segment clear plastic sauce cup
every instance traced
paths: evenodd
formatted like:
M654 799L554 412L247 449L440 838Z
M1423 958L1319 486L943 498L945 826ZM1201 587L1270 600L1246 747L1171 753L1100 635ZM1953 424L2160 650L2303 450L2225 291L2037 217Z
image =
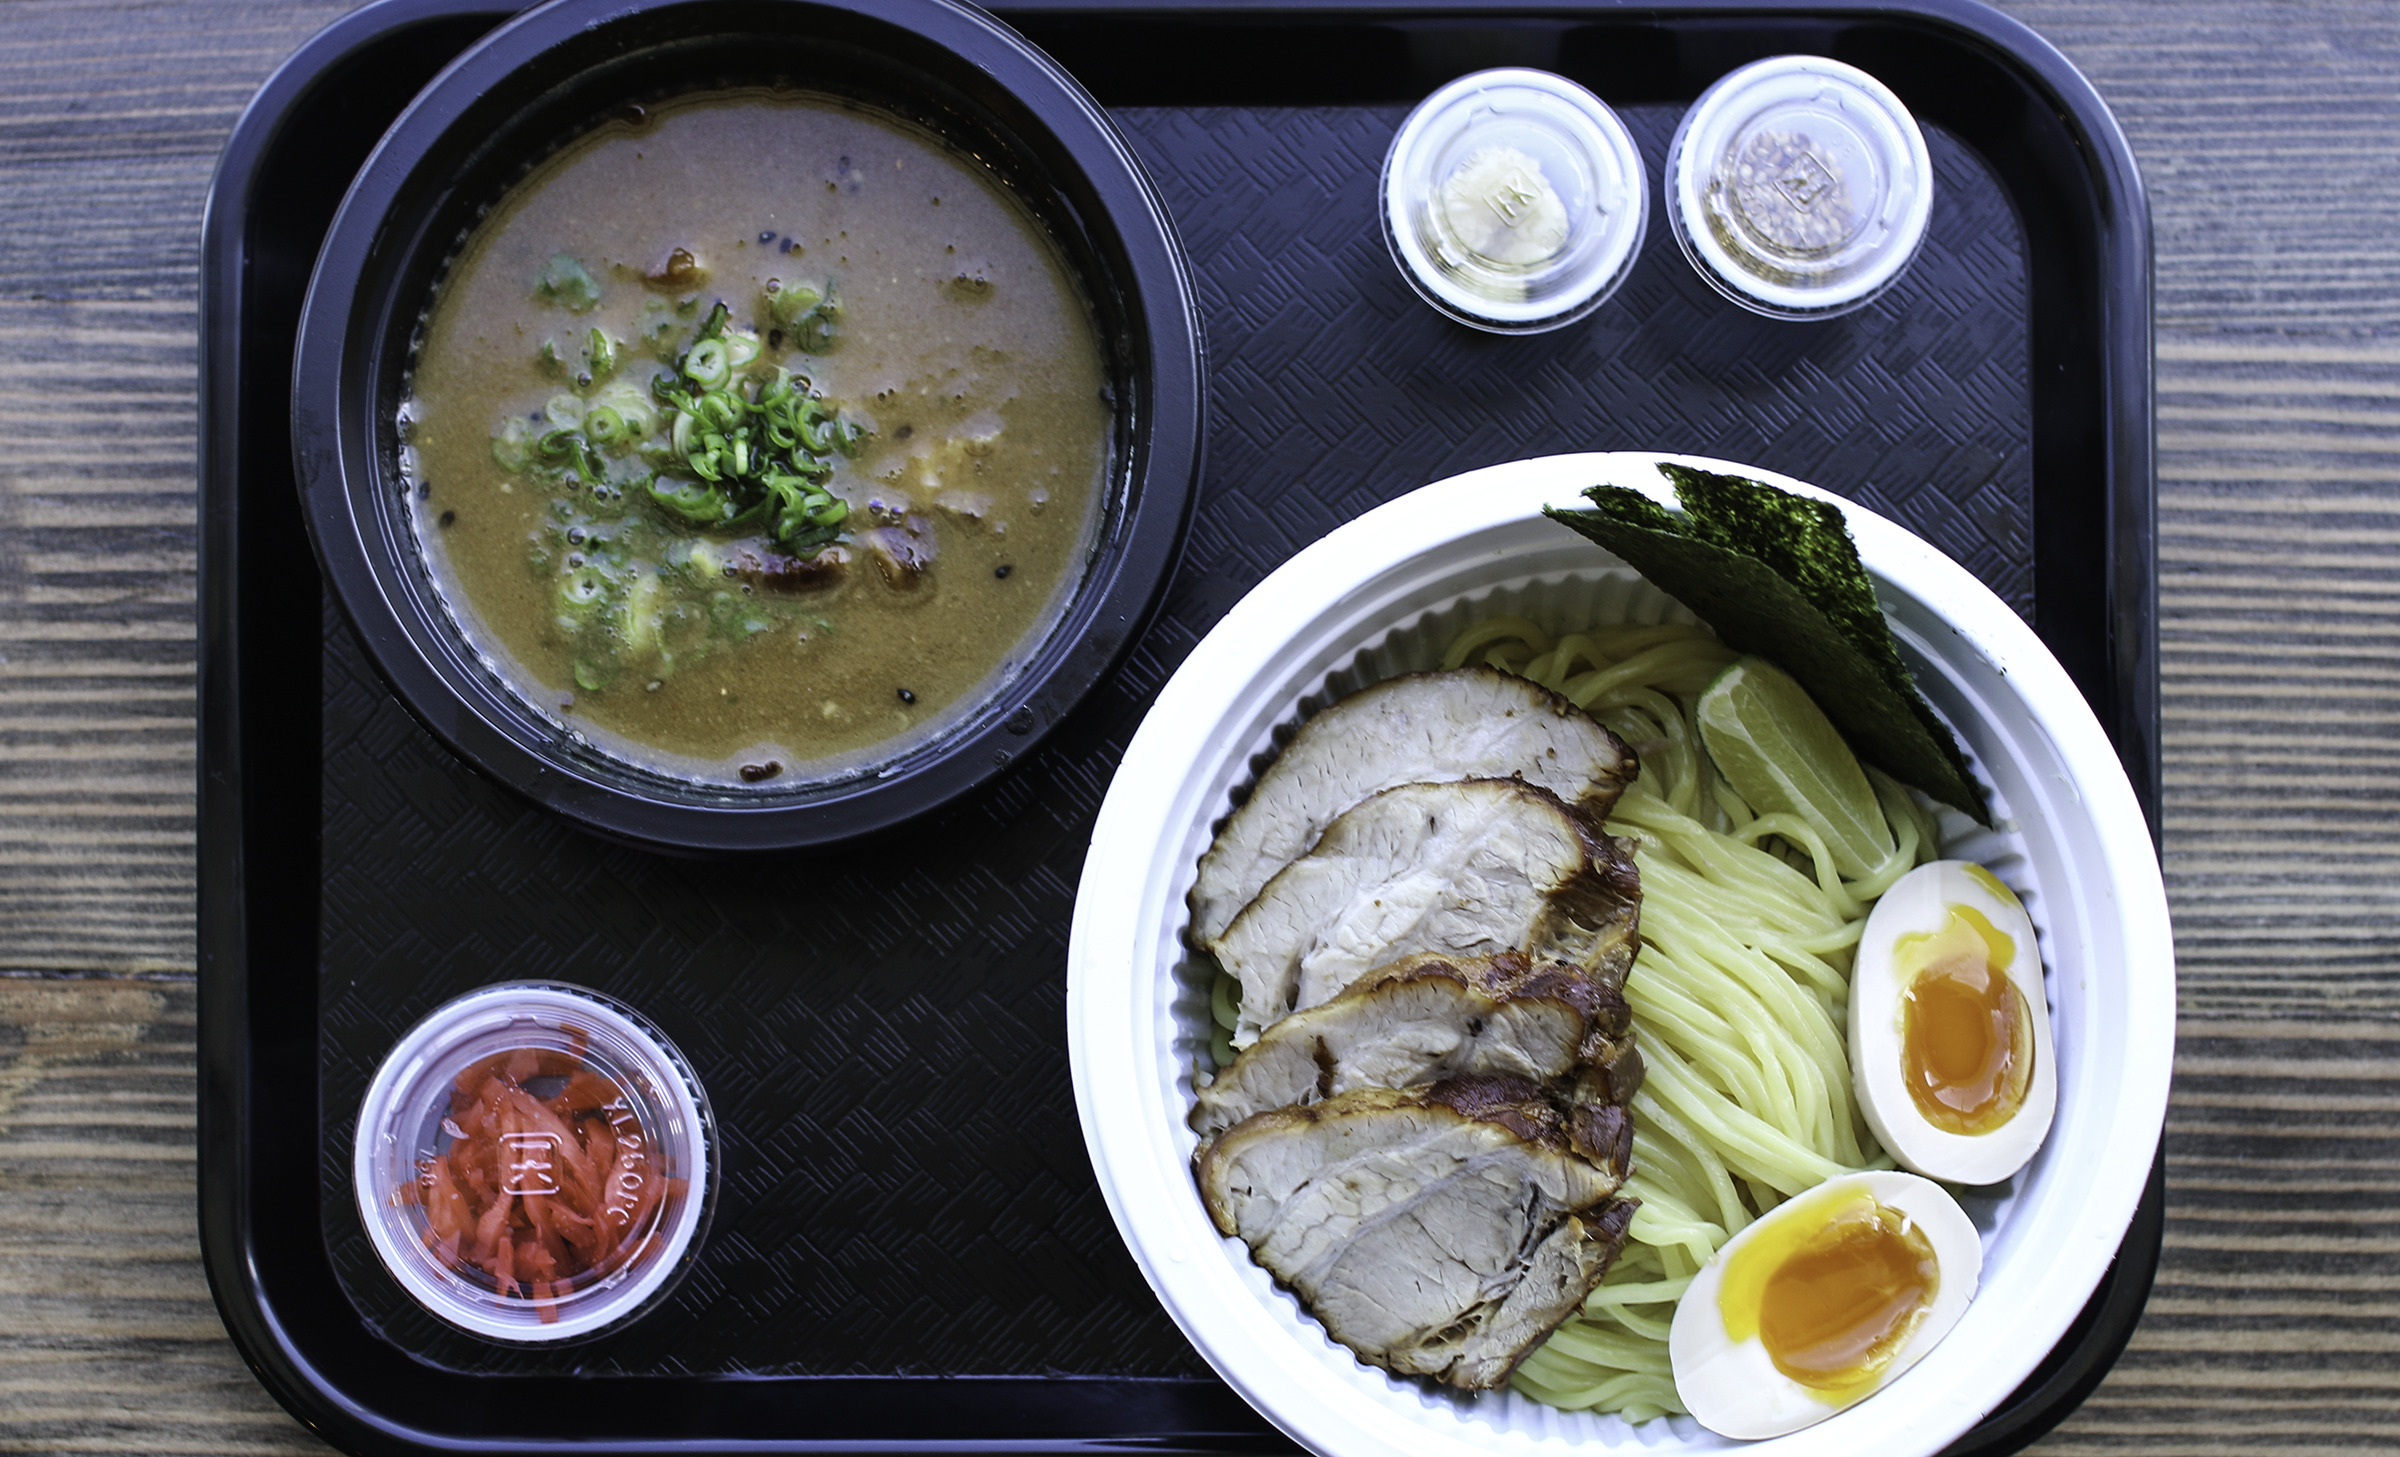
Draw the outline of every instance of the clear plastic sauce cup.
M1667 164L1669 222L1686 259L1724 296L1756 313L1793 320L1834 316L1862 307L1898 280L1919 250L1929 223L1933 183L1927 146L1913 117L1889 89L1862 70L1827 58L1795 55L1762 60L1719 79L1688 111L1670 145Z
M354 1155L355 1194L363 1223L385 1267L426 1309L454 1326L498 1342L572 1341L620 1324L665 1296L696 1254L713 1206L718 1164L714 1124L702 1089L682 1056L657 1029L619 1001L571 984L523 982L484 987L437 1008L405 1034L377 1070L362 1104Z
M1417 294L1452 319L1492 333L1535 333L1564 326L1591 313L1620 285L1636 258L1647 226L1648 186L1639 151L1616 114L1588 90L1548 72L1514 68L1478 72L1453 81L1428 97L1404 120L1386 154L1381 177L1383 235L1396 263Z

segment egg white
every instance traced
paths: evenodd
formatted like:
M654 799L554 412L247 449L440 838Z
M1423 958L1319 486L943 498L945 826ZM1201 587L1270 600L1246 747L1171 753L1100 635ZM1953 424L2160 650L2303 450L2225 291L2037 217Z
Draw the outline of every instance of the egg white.
M1963 1185L1997 1184L2026 1166L2046 1137L2055 1113L2057 1073L2039 950L2032 921L2014 895L1997 896L1960 861L1938 861L1914 869L1897 882L1879 899L1864 927L1855 957L1849 1008L1850 1055L1855 1092L1871 1130L1899 1165L1929 1177ZM1902 988L1895 971L1895 950L1901 937L1941 930L1954 904L1972 908L2013 941L2014 955L2003 971L2022 996L2031 1022L2034 1060L2023 1105L2009 1122L1983 1135L1963 1135L1935 1126L1921 1114L1906 1084L1901 1047Z
M1880 1391L1935 1347L1957 1323L1977 1290L1982 1265L1981 1239L1968 1216L1942 1187L1907 1172L1877 1171L1838 1176L1772 1210L1729 1240L1700 1272L1677 1305L1669 1335L1669 1352L1677 1391L1695 1419L1710 1430L1735 1439L1758 1439L1783 1435L1832 1417L1856 1400L1830 1399L1780 1372L1756 1335L1735 1343L1725 1327L1720 1301L1726 1262L1759 1236L1794 1220L1822 1219L1826 1203L1862 1188L1882 1204L1902 1212L1927 1239L1939 1270L1939 1284L1926 1315L1889 1364L1875 1390Z

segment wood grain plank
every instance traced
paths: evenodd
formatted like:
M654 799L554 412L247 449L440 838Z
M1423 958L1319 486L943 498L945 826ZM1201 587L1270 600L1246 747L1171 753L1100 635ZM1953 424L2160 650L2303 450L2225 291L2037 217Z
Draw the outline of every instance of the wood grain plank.
M0 351L14 352L13 367L0 373L0 423L11 448L0 456L0 969L190 972L192 966L195 566L193 311L190 301L145 305L0 298ZM79 391L60 409L58 378L117 378L135 371L169 382L170 390ZM105 921L67 913L60 896L88 892L97 881L111 891Z
M322 1453L329 1450L282 1412L242 1366L216 1317L198 1261L193 1150L194 988L188 980L0 978L0 1452Z

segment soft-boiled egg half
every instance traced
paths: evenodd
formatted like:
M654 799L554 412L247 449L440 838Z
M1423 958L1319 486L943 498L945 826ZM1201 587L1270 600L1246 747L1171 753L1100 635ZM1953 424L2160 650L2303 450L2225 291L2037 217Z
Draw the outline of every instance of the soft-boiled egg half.
M1966 861L1939 861L1913 869L1883 894L1865 924L1855 956L1849 1009L1850 1053L1856 1097L1873 1132L1900 1165L1932 1178L1969 1185L1995 1184L2023 1168L2044 1141L2056 1107L2056 1071L2040 957L2033 926L2018 898L1985 867Z
M1696 1277L1677 1306L1668 1338L1674 1381L1684 1403L1701 1424L1725 1436L1750 1440L1781 1435L1823 1420L1880 1389L1932 1349L1953 1327L1977 1290L1982 1254L1979 1235L1966 1214L1943 1188L1909 1173L1877 1171L1838 1176L1777 1206L1731 1238Z

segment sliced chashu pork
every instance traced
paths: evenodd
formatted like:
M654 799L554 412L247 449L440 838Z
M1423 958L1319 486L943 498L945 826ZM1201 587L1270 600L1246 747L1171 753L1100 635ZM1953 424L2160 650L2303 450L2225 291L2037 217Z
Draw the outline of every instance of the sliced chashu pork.
M1483 666L1387 679L1340 700L1309 719L1263 774L1202 857L1189 900L1192 942L1203 948L1220 935L1280 869L1305 853L1339 815L1378 791L1399 784L1516 776L1558 795L1599 823L1638 770L1638 760L1619 738L1572 704L1536 683Z
M1506 1076L1528 1080L1582 1101L1622 1104L1629 1100L1641 1077L1627 1006L1616 981L1562 962L1535 963L1518 954L1459 959L1424 953L1378 969L1330 1001L1278 1020L1198 1093L1189 1126L1209 1137L1261 1111L1315 1102L1361 1088L1413 1089L1460 1077Z
M1195 1170L1207 1206L1220 1231L1243 1239L1258 1262L1301 1299L1335 1339L1375 1365L1477 1391L1495 1386L1599 1284L1620 1245L1635 1202L1614 1198L1621 1176L1590 1163L1571 1148L1566 1119L1531 1083L1512 1079L1461 1079L1410 1092L1372 1088L1250 1117L1203 1147Z
M1620 985L1637 946L1639 887L1630 843L1608 837L1550 792L1514 779L1476 779L1387 788L1335 818L1310 851L1279 871L1208 948L1243 988L1234 1045L1247 1048L1273 1021L1332 999L1374 968L1419 951L1464 958L1522 951L1537 961L1562 960Z
M1575 1051L1567 1080L1545 1085L1570 1105L1629 1105L1644 1076L1629 1009L1622 990L1638 946L1634 916L1612 922L1624 932L1592 965L1580 967L1557 961L1542 962L1516 953L1460 961L1427 953L1409 956L1367 974L1353 989L1370 989L1387 981L1406 981L1426 972L1458 976L1480 992L1498 999L1560 997L1584 1016L1584 1038ZM1629 905L1638 912L1639 880L1632 882ZM1631 854L1630 842L1617 841L1617 847ZM1626 884L1618 882L1614 891L1626 894Z

